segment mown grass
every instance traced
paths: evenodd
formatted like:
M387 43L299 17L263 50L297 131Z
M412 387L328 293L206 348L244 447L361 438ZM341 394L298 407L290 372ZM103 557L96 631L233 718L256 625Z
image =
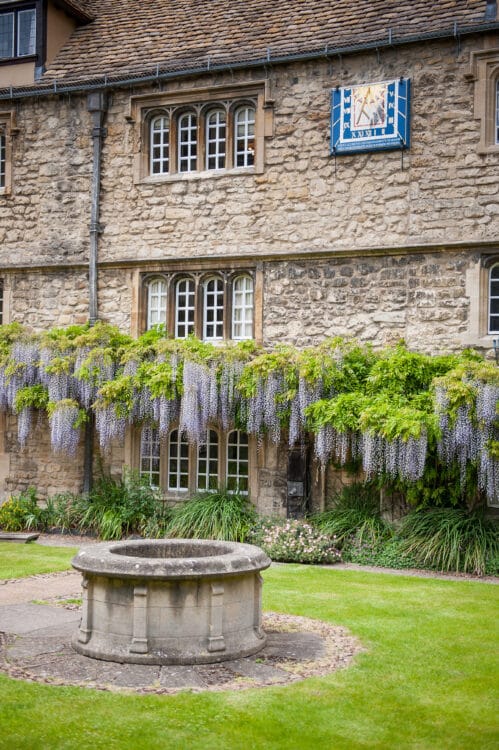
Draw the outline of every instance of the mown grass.
M0 748L80 750L149 750L156 748L182 750L275 750L356 750L404 750L493 750L499 742L499 727L493 705L497 697L499 588L485 583L432 580L295 565L276 566L265 573L264 605L267 609L318 618L347 627L360 638L366 649L351 668L325 678L315 678L287 687L223 693L182 693L175 696L120 695L83 689L53 687L17 682L0 675Z
M26 577L34 574L54 572L66 570L71 568L70 561L77 552L77 548L63 547L47 547L31 543L25 544L2 542L0 546L0 580Z

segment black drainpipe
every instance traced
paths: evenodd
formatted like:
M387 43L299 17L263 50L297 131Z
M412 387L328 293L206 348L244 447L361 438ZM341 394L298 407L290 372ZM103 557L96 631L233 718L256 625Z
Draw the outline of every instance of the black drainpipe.
M92 327L98 320L97 267L98 249L98 237L101 230L99 225L100 205L101 159L103 141L107 131L103 126L107 105L107 97L105 92L95 92L88 95L87 100L87 108L92 116L92 127L93 157L91 198L90 235L89 268L89 322ZM87 423L85 428L84 461L83 492L87 494L92 490L93 469L94 421L92 412L89 410Z

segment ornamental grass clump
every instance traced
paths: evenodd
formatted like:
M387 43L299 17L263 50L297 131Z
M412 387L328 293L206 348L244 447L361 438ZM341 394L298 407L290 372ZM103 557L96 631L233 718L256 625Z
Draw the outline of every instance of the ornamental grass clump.
M327 534L323 533L309 523L299 520L263 519L253 530L248 540L260 546L273 561L316 564L331 564L341 561L341 554L335 545L336 540Z
M240 542L245 542L249 530L256 520L256 512L245 495L230 493L224 490L200 493L176 507L173 512L172 519L167 528L167 535L172 537L210 539Z
M373 483L355 483L343 488L341 492L335 494L330 502L330 508L324 512L315 514L311 519L313 524L324 533L335 537L337 545L341 547L348 541L352 541L355 537L360 544L364 543L373 544L390 538L393 533L390 525L381 517L380 510L379 491Z
M414 557L421 565L444 571L455 571L482 575L489 568L488 561L499 558L499 526L496 521L484 518L482 513L475 511L470 512L459 508L422 508L414 511L407 515L403 521L400 530L403 550Z
M162 516L164 511L164 505L159 492L156 488L150 486L147 481L135 472L126 472L122 480L117 481L108 477L103 477L97 482L89 496L86 508L81 516L80 525L81 530L95 532L103 540L119 539L133 533L140 534L145 526L158 514Z

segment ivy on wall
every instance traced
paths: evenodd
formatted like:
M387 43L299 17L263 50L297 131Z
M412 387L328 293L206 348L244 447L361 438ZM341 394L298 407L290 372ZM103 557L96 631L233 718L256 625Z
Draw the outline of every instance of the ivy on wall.
M470 351L444 356L431 356L410 351L402 344L379 351L352 341L332 338L318 346L301 350L285 345L268 352L248 341L216 347L193 338L178 340L169 338L161 327L133 340L114 327L99 323L93 327L75 326L36 335L16 323L0 327L0 408L17 413L19 442L24 445L33 427L36 412L45 411L50 423L52 447L57 451L76 452L82 426L93 411L101 448L106 451L115 439L122 440L129 424L154 424L164 438L175 423L193 443L203 443L209 423L218 423L225 431L234 425L261 439L265 435L276 444L285 439L293 446L313 435L315 454L324 467L331 459L342 465L354 458L360 462L366 475L414 485L428 480L436 464L458 472L463 491L471 482L493 502L499 501L499 368Z

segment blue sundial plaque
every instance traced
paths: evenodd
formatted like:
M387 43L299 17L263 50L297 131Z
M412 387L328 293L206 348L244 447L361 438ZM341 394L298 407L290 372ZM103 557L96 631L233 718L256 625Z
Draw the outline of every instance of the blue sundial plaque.
M399 78L395 80L335 88L332 93L331 128L331 154L339 154L382 150L405 149L410 146L410 79Z

